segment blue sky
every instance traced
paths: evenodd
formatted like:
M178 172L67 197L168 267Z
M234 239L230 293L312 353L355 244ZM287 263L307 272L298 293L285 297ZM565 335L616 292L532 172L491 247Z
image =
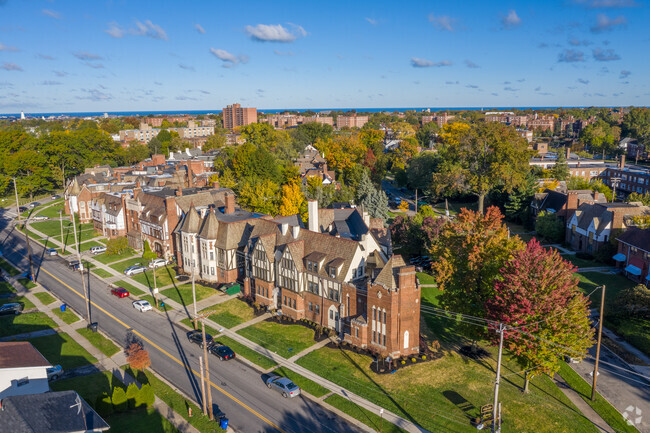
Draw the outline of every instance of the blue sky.
M382 107L597 106L650 105L650 38L648 5L642 0L585 0L488 2L380 1L325 2L293 1L204 2L132 1L40 1L0 0L0 113L43 112L219 109L233 102L260 108Z

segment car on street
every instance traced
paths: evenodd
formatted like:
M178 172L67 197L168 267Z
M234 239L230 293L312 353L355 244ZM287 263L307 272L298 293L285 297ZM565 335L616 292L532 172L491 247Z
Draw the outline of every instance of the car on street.
M64 371L61 365L56 365L46 369L47 375L48 380L56 380L62 376Z
M125 275L130 276L145 272L147 268L141 265L134 265L125 269L124 272Z
M120 287L116 287L111 289L111 294L120 298L128 297L130 295L129 291L124 288Z
M59 199L61 196L57 194L54 195L50 198L53 200Z
M58 255L58 251L54 248L50 248L46 250L46 254L50 256L56 256Z
M297 396L301 394L301 389L290 380L290 379L273 374L270 374L266 380L266 384L269 389L272 389L278 392L285 398L292 398Z
M107 251L107 247L103 246L95 246L90 248L90 253L94 255L106 252Z
M164 267L166 264L167 263L165 259L159 258L158 258L149 263L149 268L154 269L161 267Z
M135 300L137 301L133 301L132 305L133 305L135 309L141 312L152 310L152 306L151 305L148 301L144 300Z
M27 209L28 208L24 206L20 206L19 209L20 212L25 212Z
M33 217L31 217L31 220L38 221L50 220L49 219L49 217L42 215L37 215Z
M0 307L0 315L19 315L23 310L23 305L19 303L9 303L1 306Z
M77 271L83 271L84 269L83 265L80 261L76 260L69 262L69 266L72 270Z
M209 346L208 351L212 354L218 357L222 361L231 359L235 358L235 352L229 347L219 342L215 342ZM207 334L206 337L207 339Z
M40 203L38 202L33 202L28 205L30 209L31 208L32 209L40 205Z
M203 349L203 338L201 329L187 332L187 337L190 342L197 344ZM213 343L213 337L206 333L204 338L209 348Z

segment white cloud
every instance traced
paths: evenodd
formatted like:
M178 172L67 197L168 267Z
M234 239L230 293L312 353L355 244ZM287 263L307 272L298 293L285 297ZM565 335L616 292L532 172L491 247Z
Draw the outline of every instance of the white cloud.
M168 40L167 34L163 28L149 20L145 20L144 22L138 21L135 22L135 27L127 29L121 26L116 22L112 22L108 24L108 29L104 32L115 38L121 38L128 34L138 36L145 36L162 40Z
M596 61L609 61L620 60L620 57L613 49L603 50L601 48L597 48L592 51L593 56Z
M53 10L46 9L42 9L42 13L45 15L55 19L61 19L62 17L62 15L60 13Z
M367 17L363 18L370 24L374 26L376 26L378 23L379 22L375 19Z
M426 59L414 57L411 60L411 65L416 68L435 67L439 67L450 66L453 64L447 60L443 60L439 62L434 62Z
M598 33L612 30L617 27L625 26L627 22L625 17L622 15L614 18L610 18L604 14L597 14L597 23L590 28L591 32Z
M197 31L201 34L206 34L206 33L205 29L199 24L197 22L194 26Z
M296 25L291 25L292 29L290 30L279 24L273 25L259 24L255 26L247 25L244 31L254 40L264 42L281 42L286 43L295 41L297 38L306 36L307 32L300 26Z
M480 66L471 61L466 59L464 62L467 67L470 68L480 68Z
M439 30L450 31L450 32L454 31L454 25L456 20L446 15L436 16L433 13L428 16L428 20L432 23L435 28Z
M249 59L247 55L241 55L237 56L225 50L221 49L210 48L210 52L216 57L224 62L222 67L230 68L240 63L247 63Z
M576 50L566 50L558 55L558 62L564 62L568 63L579 62L584 62L584 53L580 51Z
M15 47L6 45L2 43L0 43L0 51L8 51L15 52L19 51L19 49Z
M81 60L87 61L98 60L104 59L101 56L94 54L86 52L77 52L73 54L75 55L74 56Z
M1 69L8 71L23 71L22 67L14 63L6 62L4 62L0 68Z
M521 19L517 14L515 10L510 10L506 16L502 17L501 21L502 23L503 28L507 29L511 29L520 25L522 20Z
M126 32L119 24L115 22L112 22L108 24L109 28L104 31L112 37L117 38L122 38L126 33Z

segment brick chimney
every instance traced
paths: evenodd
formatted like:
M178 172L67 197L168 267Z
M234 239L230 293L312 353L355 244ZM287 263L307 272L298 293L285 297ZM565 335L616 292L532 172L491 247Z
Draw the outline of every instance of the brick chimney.
M165 156L162 154L155 154L151 156L152 161L152 165L164 165L165 161Z
M213 189L217 190L218 189L220 188L220 184L218 180L212 183Z
M623 228L624 213L629 209L623 208L609 208L612 213L612 218L611 229L618 229Z
M599 198L599 193L598 191L594 191L593 194L594 201L597 202Z
M176 191L176 196L181 197L183 194L182 187L179 187Z
M572 148L568 147L566 149L566 159L568 160L570 157L571 149Z
M398 285L399 289L411 288L415 287L416 283L416 274L414 266L406 266L399 269L398 274Z
M566 209L569 210L573 210L577 209L578 205L578 193L575 191L569 191L567 195Z
M620 168L622 171L625 167L625 154L624 154L622 155L621 156L620 164Z
M230 214L234 213L235 209L235 202L234 195L228 192L225 196L225 214Z

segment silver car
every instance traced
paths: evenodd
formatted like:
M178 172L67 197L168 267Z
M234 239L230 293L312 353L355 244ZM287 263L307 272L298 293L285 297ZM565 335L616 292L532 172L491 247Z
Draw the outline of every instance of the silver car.
M290 379L273 374L270 374L266 380L266 384L269 389L272 389L278 392L285 398L292 398L297 396L301 394L301 389L290 380Z

